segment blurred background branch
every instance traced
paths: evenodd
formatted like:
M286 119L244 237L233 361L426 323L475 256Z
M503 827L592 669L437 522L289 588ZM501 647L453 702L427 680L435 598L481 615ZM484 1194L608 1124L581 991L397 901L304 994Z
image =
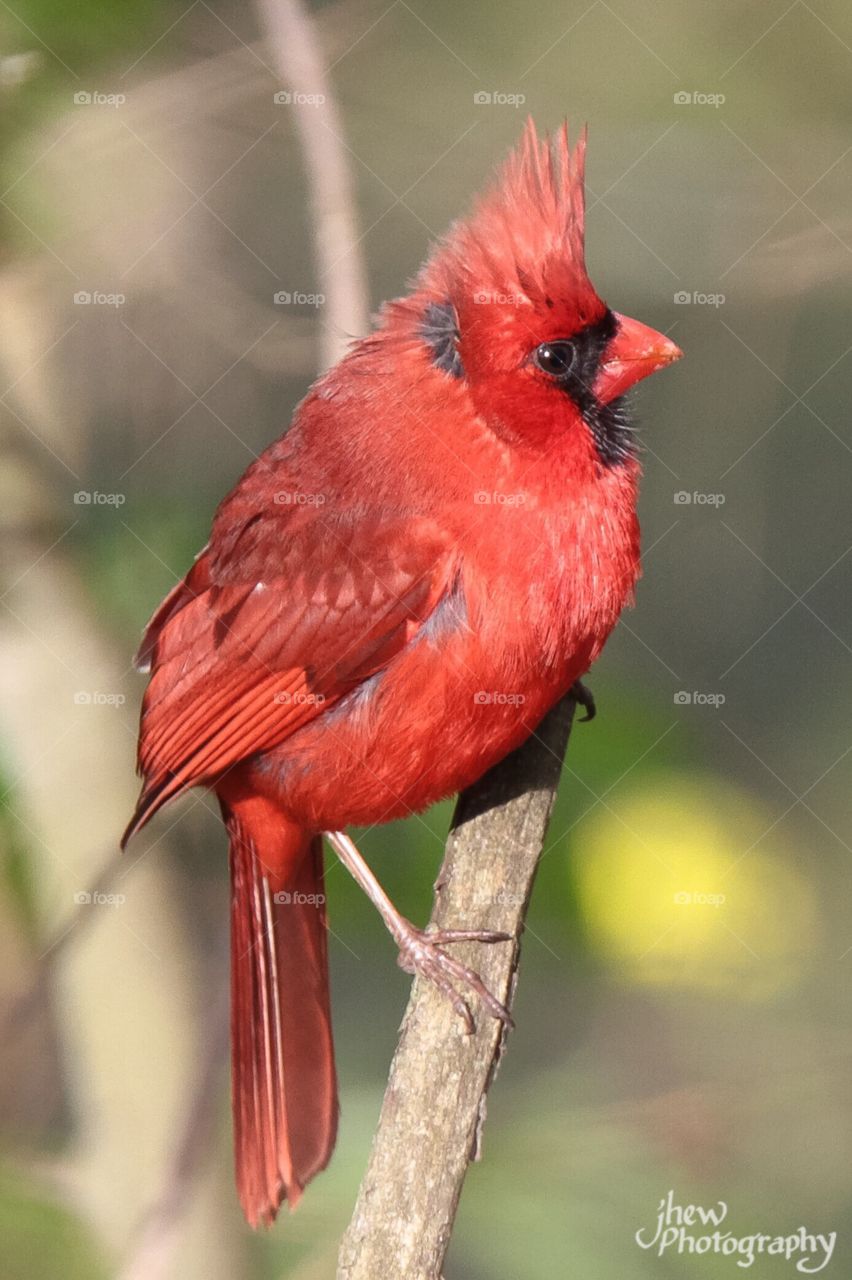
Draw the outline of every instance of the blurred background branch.
M112 638L102 630L69 557L56 549L49 485L23 457L18 457L16 503L4 506L6 556L0 588L0 696L4 741L14 744L14 770L5 800L6 812L31 840L28 858L35 910L30 989L38 1017L5 1025L29 1050L29 1061L39 1063L38 1028L49 1017L63 1058L62 1079L52 1105L57 1115L72 1118L71 1136L61 1160L53 1162L48 1179L78 1208L109 1248L120 1249L133 1234L139 1201L155 1195L172 1160L173 1135L188 1091L196 1086L197 1042L203 1035L194 1013L202 985L194 962L192 935L184 926L167 841L161 837L138 855L131 883L114 873L110 883L90 883L102 869L104 833L118 830L137 788L127 769L127 725L114 712L117 699L124 699L128 670ZM200 1187L181 1252L197 1229L207 1238L212 1276L226 1278L232 1258L217 1205L225 1179ZM146 1107L152 1079L156 1080L157 1114L129 1133L128 1120ZM55 954L50 987L38 981L47 959L38 938L47 936ZM91 821L91 806L70 805L68 797L92 792L94 779L98 819ZM97 732L85 733L86 717L97 719ZM6 435L5 448L15 457L14 442ZM24 1079L38 1078L26 1067ZM98 693L113 701L99 704Z
M229 987L224 981L210 996L210 1010L205 1022L206 1043L199 1058L198 1070L189 1083L182 1122L178 1129L173 1157L156 1199L144 1214L132 1253L120 1271L118 1280L159 1280L172 1274L180 1243L178 1233L187 1206L197 1190L204 1163L212 1147L223 1077L228 1056L229 1032Z
M268 50L290 97L303 150L319 280L325 297L320 358L321 370L331 366L342 356L350 339L365 335L368 327L368 295L366 271L357 224L348 149L343 138L343 126L326 69L326 62L311 15L301 0L256 0L256 6Z

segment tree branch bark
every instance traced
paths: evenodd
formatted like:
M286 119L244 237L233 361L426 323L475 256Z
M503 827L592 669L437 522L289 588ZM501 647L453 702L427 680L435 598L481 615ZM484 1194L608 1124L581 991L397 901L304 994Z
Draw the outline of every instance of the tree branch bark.
M467 1036L455 1011L434 987L418 978L414 983L369 1160L353 1216L340 1248L337 1280L373 1280L386 1275L398 1280L439 1280L468 1164L478 1157L488 1091L507 1039L501 1023L476 1009L476 1033ZM464 927L506 930L515 940L510 944L469 944L452 950L461 960L477 969L490 989L510 1006L515 990L521 936L529 900L556 793L575 706L570 694L545 718L535 735L459 798L440 874L431 923L438 928Z

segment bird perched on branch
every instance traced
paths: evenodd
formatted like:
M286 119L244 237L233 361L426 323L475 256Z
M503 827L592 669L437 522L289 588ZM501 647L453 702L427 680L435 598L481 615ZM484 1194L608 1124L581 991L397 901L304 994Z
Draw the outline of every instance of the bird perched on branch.
M584 136L571 151L566 126L553 141L538 138L532 122L494 184L437 245L406 296L384 306L376 329L312 386L287 431L252 464L215 513L210 541L149 622L138 659L152 670L142 712L139 765L145 783L126 840L168 802L198 784L215 790L229 834L232 884L232 1083L238 1190L249 1223L271 1223L284 1197L292 1206L330 1157L336 1134L337 1098L330 1018L321 841L324 836L375 903L400 950L401 964L438 984L470 1026L472 991L496 1017L509 1017L500 1003L448 949L456 940L501 941L506 934L466 929L426 934L397 912L345 830L409 815L471 784L533 731L548 709L589 670L631 594L639 571L639 533L635 508L640 468L625 394L634 383L681 355L666 337L609 309L593 288L584 266Z

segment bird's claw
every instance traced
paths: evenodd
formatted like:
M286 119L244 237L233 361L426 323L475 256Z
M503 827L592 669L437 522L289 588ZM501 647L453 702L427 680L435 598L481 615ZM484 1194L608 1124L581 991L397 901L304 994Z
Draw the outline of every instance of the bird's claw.
M596 705L594 697L591 690L582 681L578 680L571 686L570 693L576 703L585 709L586 714L580 718L580 722L588 722L594 719L596 715Z
M420 975L432 983L448 999L463 1022L467 1033L472 1034L476 1028L468 1002L459 990L459 986L467 986L476 994L489 1013L510 1028L515 1026L508 1010L488 989L477 972L448 955L443 948L448 944L473 941L488 943L511 941L512 935L505 932L482 930L438 930L426 932L405 921L397 939L400 950L397 964L406 972Z

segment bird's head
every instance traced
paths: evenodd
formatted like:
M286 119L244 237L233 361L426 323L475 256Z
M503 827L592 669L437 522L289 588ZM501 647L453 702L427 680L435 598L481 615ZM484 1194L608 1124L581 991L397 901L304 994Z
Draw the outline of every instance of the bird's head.
M633 438L622 397L636 381L678 358L681 351L661 333L609 309L587 277L584 255L584 135L571 150L565 125L554 140L539 138L530 120L520 145L510 156L493 186L478 200L469 216L454 225L423 268L414 297L420 316L419 333L430 359L449 377L464 379L477 412L496 433L515 445L542 449L565 437L596 465L615 466L632 458Z

